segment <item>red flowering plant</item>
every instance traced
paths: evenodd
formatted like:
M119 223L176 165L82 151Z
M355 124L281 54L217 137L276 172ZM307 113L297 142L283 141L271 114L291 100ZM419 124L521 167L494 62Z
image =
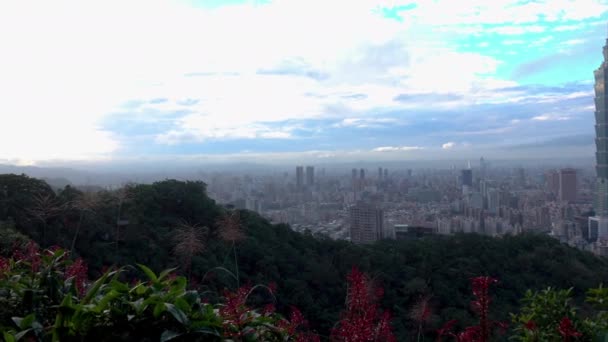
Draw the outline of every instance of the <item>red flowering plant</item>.
M571 320L567 317L563 317L558 326L558 331L561 336L563 341L566 342L570 342L573 338L575 339L582 336L582 334L576 330Z
M336 326L331 332L330 340L344 342L349 342L396 341L390 324L391 318L390 313L386 311L382 312L377 303L384 293L381 288L373 286L369 278L354 266L348 277L348 288L346 302L346 310L342 312L341 319Z
M289 321L276 314L274 304L268 304L262 307L261 310L255 310L247 304L249 296L257 289L265 289L272 295L276 286L272 284L269 286L258 285L254 286L246 285L241 287L234 292L226 291L224 295L224 301L220 306L218 312L222 322L223 331L222 336L234 341L254 340L275 341L273 340L304 342L313 342L318 341L318 336L312 333L308 329L308 324L304 317L298 309L294 307L291 308L291 313Z
M497 327L504 333L508 327L507 323L494 321L489 318L489 310L492 299L489 293L489 289L491 285L498 283L497 279L487 276L479 276L471 279L473 294L475 298L471 303L473 309L478 316L479 320L479 325L467 327L462 331L457 333L452 330L458 321L454 320L448 321L437 333L437 340L440 341L445 337L450 337L459 342L485 342L490 341L493 330Z
M585 322L579 318L575 309L571 304L571 289L565 290L558 290L550 288L540 291L532 291L528 290L522 300L522 305L518 314L512 314L512 321L514 324L513 334L512 338L517 341L531 342L552 341L574 341L588 332L585 329L581 330ZM590 330L597 330L595 327Z

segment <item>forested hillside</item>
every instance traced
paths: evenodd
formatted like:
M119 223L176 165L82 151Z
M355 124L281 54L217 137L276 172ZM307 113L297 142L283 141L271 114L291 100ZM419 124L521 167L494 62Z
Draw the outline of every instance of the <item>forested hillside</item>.
M314 330L326 337L343 309L347 289L346 278L354 265L368 274L375 284L384 289L381 305L393 313L392 325L399 340L414 339L419 328L431 339L444 322L457 319L463 327L477 320L470 304L472 299L470 278L487 274L500 282L493 287L492 320L510 321L510 314L519 312L521 299L528 289L573 288L573 294L583 311L588 310L583 301L586 290L608 281L608 265L606 261L564 245L548 237L533 235L493 238L476 235L460 235L404 241L385 241L365 247L294 232L285 225L273 225L255 213L228 209L218 205L206 195L205 183L168 180L148 185L130 185L118 190L84 193L71 187L53 190L43 181L20 175L0 175L0 253L6 255L21 241L31 238L43 247L58 245L87 261L90 277L97 277L111 265L145 264L157 272L173 266L212 302L224 288L235 289L244 284L276 284L276 304L278 311L287 314L291 305L299 308ZM422 323L415 316L421 302L428 303L428 313Z

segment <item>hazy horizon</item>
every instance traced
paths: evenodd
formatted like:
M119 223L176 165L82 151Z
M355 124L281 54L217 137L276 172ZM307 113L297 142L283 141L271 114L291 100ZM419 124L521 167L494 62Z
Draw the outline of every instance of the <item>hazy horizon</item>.
M4 96L0 108L4 120L0 126L0 164L55 166L150 164L245 163L277 164L479 159L593 158L594 146L593 72L602 62L602 47L607 39L608 5L599 0L563 1L521 1L517 0L441 2L431 1L230 1L177 0L80 2L63 0L51 2L4 2L0 4L0 28L12 34L3 40L0 88Z

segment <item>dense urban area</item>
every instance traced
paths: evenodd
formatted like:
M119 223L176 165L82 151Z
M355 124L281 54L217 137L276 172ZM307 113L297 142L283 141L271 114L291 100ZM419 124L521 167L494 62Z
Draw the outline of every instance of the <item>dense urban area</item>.
M536 232L549 235L572 246L602 255L608 255L608 244L598 237L598 226L593 214L594 174L590 168L569 168L553 169L513 167L492 167L492 162L483 158L462 168L438 169L410 169L366 168L347 170L328 169L311 166L296 166L292 172L278 172L274 174L236 176L217 173L208 177L210 196L221 203L231 204L236 208L256 211L276 223L289 223L294 230L326 235L334 239L349 239L356 243L369 243L381 239L404 239L432 234L477 233L493 236L512 235L528 232Z

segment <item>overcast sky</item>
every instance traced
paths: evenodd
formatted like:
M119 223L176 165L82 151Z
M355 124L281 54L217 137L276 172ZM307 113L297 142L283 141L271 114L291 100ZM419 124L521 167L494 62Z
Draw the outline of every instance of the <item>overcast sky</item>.
M608 5L602 0L559 0L537 1L507 0L414 1L322 0L284 1L190 1L122 0L86 1L19 1L0 1L0 161L29 164L47 161L167 159L252 160L401 160L422 158L517 157L577 156L593 154L593 70L599 66L607 33Z

